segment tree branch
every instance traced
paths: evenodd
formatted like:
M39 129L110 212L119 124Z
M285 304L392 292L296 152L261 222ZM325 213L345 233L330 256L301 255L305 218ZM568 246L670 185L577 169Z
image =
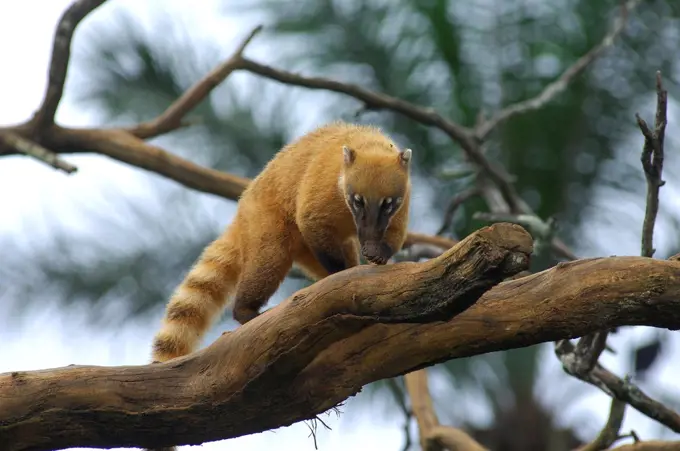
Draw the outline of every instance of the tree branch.
M595 258L560 264L548 271L501 283L484 293L470 308L475 295L522 267L502 269L509 261L524 260L531 237L518 226L499 224L476 232L438 258L423 263L401 263L379 267L365 265L338 273L302 290L245 325L222 335L215 343L196 353L161 364L123 367L75 367L0 375L0 448L8 451L49 449L80 446L97 447L139 446L156 447L226 439L265 430L312 418L358 392L366 383L408 373L443 361L578 336L621 325L640 325L680 328L680 263L639 257ZM439 306L437 311L423 306ZM117 433L124 428L129 434Z
M668 408L661 403L651 398L627 380L622 380L597 362L590 372L585 373L578 371L578 360L575 356L575 346L566 339L558 340L555 348L555 352L567 373L598 388L614 398L623 401L640 412L666 426L676 432L680 432L680 414ZM679 326L669 326L670 329L677 330ZM610 325L606 330L612 329Z
M340 272L296 293L287 300L233 331L226 332L210 346L193 354L164 363L132 367L78 367L32 372L17 372L0 375L0 448L4 451L41 450L79 446L137 446L151 448L233 437L311 418L339 403L371 381L397 375L409 366L426 363L414 354L404 360L391 357L375 371L365 365L374 365L360 356L375 345L372 340L386 341L376 346L385 349L391 339L382 333L392 331L405 333L429 324L442 324L471 305L488 289L528 266L532 239L520 226L501 224L477 231L439 257L422 263L402 263L378 267L365 265ZM353 339L363 340L364 351L347 341ZM121 435L120 428L135 432ZM341 365L335 359L341 356L346 361Z
M32 122L34 126L34 132L38 136L47 128L54 124L54 118L63 93L70 56L71 41L75 30L79 23L90 13L107 0L76 0L71 5L62 15L56 28L53 41L53 45L49 70L49 78L41 107L35 114Z
M445 426L441 426L436 415L429 389L426 369L422 369L406 374L404 377L407 389L411 400L412 410L419 427L421 450L426 451L442 451L446 450L457 451L488 451L465 432L457 428Z
M647 195L645 217L643 225L641 252L643 256L652 257L655 251L653 244L654 228L659 206L659 190L665 183L662 179L664 152L664 138L667 121L666 115L667 107L667 93L662 84L661 73L657 70L656 77L657 103L655 122L655 130L651 131L644 120L636 112L636 119L644 138L644 144L641 157L641 161L647 184Z
M680 432L680 415L656 401L646 396L642 391L627 380L622 380L597 364L600 355L605 347L609 330L603 330L581 338L575 348L567 341L557 342L555 351L567 372L586 382L596 386L613 397L612 406L613 411L617 399L630 403L633 407L677 432ZM653 235L658 209L660 187L664 184L662 177L664 152L663 147L664 134L666 123L667 92L663 89L661 74L657 70L656 79L657 103L654 133L650 131L645 121L636 114L636 118L645 140L641 160L647 183L647 198L641 245L641 256L651 258L654 253L653 242Z
M133 135L142 139L146 139L167 133L182 126L182 119L208 96L210 92L226 79L235 69L242 58L243 53L250 42L262 29L261 25L254 28L241 43L230 58L210 72L190 88L158 117L151 121L139 124L135 127L128 130Z

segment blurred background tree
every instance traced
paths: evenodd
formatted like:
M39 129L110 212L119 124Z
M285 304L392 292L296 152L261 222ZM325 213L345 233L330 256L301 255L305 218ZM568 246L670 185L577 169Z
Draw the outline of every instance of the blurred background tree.
M615 1L574 0L551 2L492 0L481 2L453 2L441 0L401 0L361 2L354 0L304 0L294 3L271 0L254 0L246 2L221 2L223 15L267 24L260 43L269 50L263 62L291 70L347 81L431 108L463 125L472 126L480 110L491 112L534 95L602 39L618 9ZM597 255L604 248L583 238L581 231L598 217L638 235L640 226L615 204L597 202L602 191L642 207L645 190L637 158L621 158L619 149L634 131L634 111L652 96L654 70L662 70L671 99L677 90L677 51L680 40L680 2L669 0L644 1L630 19L626 34L561 95L538 111L516 117L499 128L489 142L488 153L516 176L518 192L542 218L558 217L561 238L579 254ZM104 192L111 208L84 208L83 216L89 222L79 234L54 227L40 244L14 241L4 243L12 263L0 272L3 284L21 291L25 301L13 307L21 310L48 287L64 305L90 312L92 321L111 328L128 318L159 317L170 293L200 253L227 223L235 208L148 173L144 198ZM475 175L469 171L459 147L442 133L390 112L363 111L355 100L329 93L312 93L251 76L234 75L189 116L196 124L154 140L167 149L206 166L253 177L283 144L324 121L339 119L378 124L399 141L413 148L418 186L430 188L417 196L418 208L434 221L413 221L417 230L437 231L449 198L472 185ZM128 124L151 119L231 52L235 43L198 42L160 9L153 23L163 34L145 32L133 15L118 11L105 27L75 33L83 52L76 55L86 81L79 84L78 100L83 107L98 107L106 124ZM497 451L569 450L578 442L577 425L561 426L555 407L565 410L587 387L563 374L564 383L546 398L538 384L540 358L553 358L549 344L448 362L429 371L442 388L434 398L442 420L467 428L481 442ZM400 415L404 394L402 379L374 383L347 408L368 408L366 400L383 401L385 415ZM488 210L482 199L473 197L462 205L446 233L459 239L485 224L472 219L473 212ZM280 300L307 282L289 279L279 290ZM471 420L466 414L470 405L486 408L488 420ZM557 263L549 253L533 262L535 271ZM676 238L656 255L678 252ZM661 211L663 219L677 225L675 215ZM228 313L219 329L235 326ZM103 314L114 309L119 315Z

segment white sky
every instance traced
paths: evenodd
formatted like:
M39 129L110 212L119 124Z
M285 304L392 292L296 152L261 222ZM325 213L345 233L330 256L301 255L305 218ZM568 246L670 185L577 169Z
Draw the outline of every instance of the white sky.
M61 315L57 307L34 306L34 315L18 331L5 328L19 318L0 319L0 371L27 370L62 366L74 363L106 365L143 364L148 361L149 346L157 324L130 323L115 333L93 328L82 318ZM125 192L135 191L134 178L146 175L109 159L99 157L80 156L67 158L81 169L75 176L68 176L25 157L0 158L0 199L5 215L0 223L0 234L19 234L22 224L55 221L75 222L73 213L88 194L96 196L97 188L125 176ZM25 0L21 2L0 2L0 58L5 68L0 74L0 125L23 122L35 111L43 96L54 27L61 13L71 2L67 0ZM317 435L319 449L325 451L350 449L355 446L365 449L400 450L403 444L402 419L400 415L386 415L380 406L378 412L352 410L351 422L346 414L340 422L334 414L322 417L333 429L329 432L320 428ZM273 446L281 450L314 450L314 444L306 424L302 423L288 428L185 449L218 450L222 449L263 450ZM211 12L211 1L198 9L185 0L166 0L163 7L175 12L177 20L201 24L192 30L203 35L214 34L229 50L250 27L249 23L219 20ZM608 407L607 397L595 389L587 388L588 396L564 413L564 422L579 422L586 436L592 436L604 421ZM81 126L95 123L97 118L77 109L71 102L67 92L56 119L64 125ZM635 429L643 438L658 437L660 433L656 424L629 408L623 430ZM662 367L656 371L654 384L671 388L679 395L670 362L679 357L677 336L670 356L664 358ZM548 354L543 360L545 377L541 384L543 397L550 399L552 390L550 384L554 377L564 380L555 358ZM649 330L637 328L616 336L612 344L622 352L635 339L648 334ZM97 11L93 20L104 18L113 7L131 8L133 1L113 0ZM608 354L602 361L620 374L625 369L619 360ZM433 227L426 220L419 220L419 230L432 231ZM612 244L612 253L638 252L634 245L623 251ZM140 11L158 2L148 1L133 10ZM474 416L484 420L484 412L473 412Z

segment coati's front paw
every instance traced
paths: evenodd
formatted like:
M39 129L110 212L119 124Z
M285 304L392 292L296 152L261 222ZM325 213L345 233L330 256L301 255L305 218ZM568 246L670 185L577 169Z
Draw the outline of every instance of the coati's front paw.
M386 265L393 253L391 247L387 244L383 242L366 242L362 247L362 254L370 264L371 263L378 265Z

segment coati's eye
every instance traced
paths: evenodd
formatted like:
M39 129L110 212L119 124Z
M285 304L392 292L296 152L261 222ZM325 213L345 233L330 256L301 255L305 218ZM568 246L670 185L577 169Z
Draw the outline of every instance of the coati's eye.
M391 214L394 209L395 205L393 199L394 198L388 197L381 200L381 208L386 215L387 213L387 215Z
M361 208L364 204L364 202L362 196L358 194L354 194L352 197L353 202L355 207L357 208Z

